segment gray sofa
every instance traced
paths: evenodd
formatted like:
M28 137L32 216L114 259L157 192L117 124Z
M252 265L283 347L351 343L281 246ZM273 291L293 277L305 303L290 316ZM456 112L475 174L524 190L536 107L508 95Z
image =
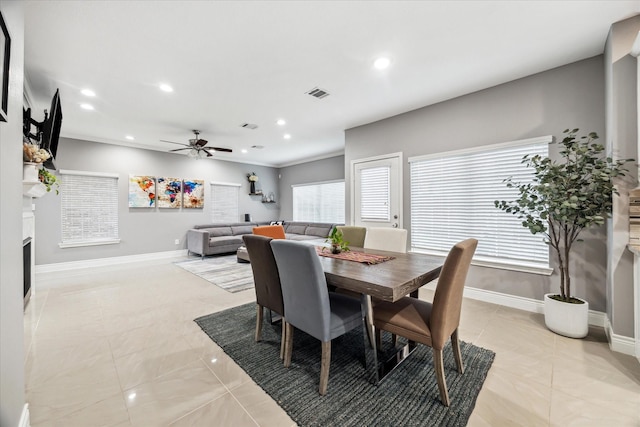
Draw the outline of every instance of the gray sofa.
M239 247L243 245L242 235L247 234L252 234L253 227L269 224L267 223L245 222L240 223L211 224L197 225L187 231L187 248L189 254L193 253L202 256L236 252ZM326 238L335 224L326 223L292 222L284 222L285 238L293 240L307 240L322 239Z

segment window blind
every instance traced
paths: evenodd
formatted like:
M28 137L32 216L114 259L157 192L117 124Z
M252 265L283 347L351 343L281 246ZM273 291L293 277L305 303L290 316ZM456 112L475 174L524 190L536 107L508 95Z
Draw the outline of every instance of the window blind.
M390 221L390 172L391 168L387 166L360 169L360 221Z
M211 217L213 223L233 223L239 221L239 190L241 186L240 184L211 183Z
M507 188L503 180L509 176L522 183L533 182L533 172L521 162L525 154L547 156L551 136L506 144L502 144L471 152L455 152L409 159L410 163L411 198L411 249L446 254L457 241L472 237L479 240L475 258L491 262L531 266L546 268L549 264L549 251L540 234L533 236L517 217L494 207L494 200L515 200L518 196L517 188Z
M345 188L344 181L340 181L306 184L293 186L293 221L319 222L336 223L344 223L345 219Z
M118 218L118 175L75 171L61 171L61 200L62 240L60 247L69 247L102 244L119 243Z

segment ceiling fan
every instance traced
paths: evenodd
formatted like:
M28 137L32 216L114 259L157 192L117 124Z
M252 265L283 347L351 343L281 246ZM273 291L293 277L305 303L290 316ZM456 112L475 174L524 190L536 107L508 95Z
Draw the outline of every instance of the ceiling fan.
M193 130L195 137L194 139L189 139L189 143L187 144L164 140L160 140L161 142L165 142L184 146L186 148L181 148L169 150L169 152L173 152L185 150L191 150L188 154L189 157L201 158L205 157L211 157L212 155L211 150L223 152L232 152L232 149L216 147L206 147L208 141L203 139L199 138L199 130Z

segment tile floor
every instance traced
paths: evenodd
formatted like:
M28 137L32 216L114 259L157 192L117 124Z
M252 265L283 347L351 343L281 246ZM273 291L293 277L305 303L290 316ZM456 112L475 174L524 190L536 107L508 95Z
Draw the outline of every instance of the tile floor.
M193 321L196 317L253 301L253 290L230 294L172 264L172 260L160 260L140 266L133 264L36 275L36 291L25 312L25 357L26 387L32 426L235 426L295 426L285 412L203 333ZM602 329L593 329L585 340L576 340L560 337L546 330L542 316L473 300L464 300L461 339L495 351L497 355L476 404L469 426L640 426L640 365L635 358L610 352ZM423 289L420 297L431 299L431 291Z

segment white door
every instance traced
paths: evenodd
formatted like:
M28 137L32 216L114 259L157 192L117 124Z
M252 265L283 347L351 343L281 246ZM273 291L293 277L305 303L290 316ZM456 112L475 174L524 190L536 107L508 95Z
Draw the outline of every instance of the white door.
M388 155L352 161L351 200L353 225L369 227L386 227L403 228L402 219L402 153L394 153Z

